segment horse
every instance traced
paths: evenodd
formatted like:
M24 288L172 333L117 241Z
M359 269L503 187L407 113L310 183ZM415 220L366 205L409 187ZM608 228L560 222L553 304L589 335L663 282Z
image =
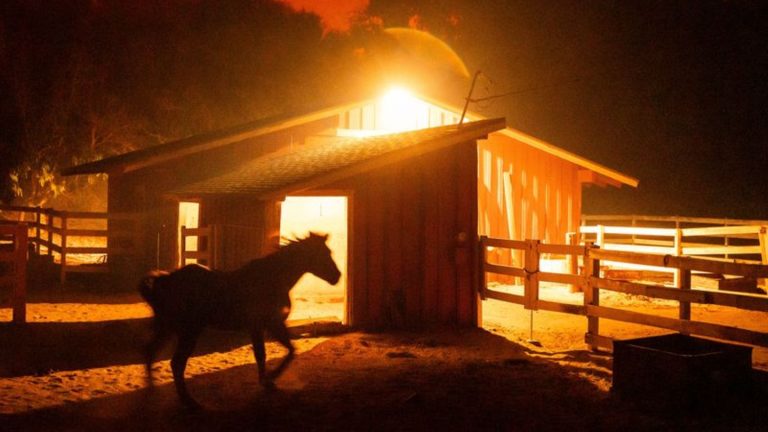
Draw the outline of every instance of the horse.
M251 261L235 271L216 271L197 264L190 264L171 272L151 272L142 279L139 285L140 294L153 310L152 326L153 334L145 349L145 362L148 384L152 387L152 367L157 353L172 335L177 337L177 345L171 360L173 379L178 396L183 404L194 409L201 407L189 393L184 380L186 364L194 349L197 339L206 327L249 332L257 365L260 384L267 389L275 389L274 381L285 369L294 358L294 351L285 322L291 307L289 292L304 273L312 273L332 285L339 281L341 274L326 243L329 235L310 233L307 237L289 241L273 253ZM264 340L265 330L289 351L274 370L267 374Z

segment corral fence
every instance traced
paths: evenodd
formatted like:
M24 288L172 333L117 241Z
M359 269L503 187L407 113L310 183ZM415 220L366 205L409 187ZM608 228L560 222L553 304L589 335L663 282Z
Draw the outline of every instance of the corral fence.
M28 241L27 226L22 224L0 224L0 288L10 287L10 302L12 309L12 322L17 323L24 323L26 319L26 288Z
M680 256L690 256L707 258L713 260L759 264L768 264L768 220L754 220L651 216L637 215L584 215L579 232L582 242L592 242L603 249ZM644 267L624 262L621 267L630 269L634 267L640 270Z
M134 214L128 214L97 212L82 212L60 211L50 208L15 206L0 206L0 221L5 224L14 223L26 225L30 247L29 252L58 266L60 283L65 284L69 273L109 273L108 264L109 255L132 255L137 253L139 244L138 229L139 217Z
M479 284L480 298L490 298L519 304L532 311L543 310L586 316L585 341L590 348L612 350L612 338L600 334L600 318L672 330L685 334L696 335L768 348L768 333L715 323L691 320L691 304L718 305L749 311L768 312L768 295L701 289L691 285L692 274L727 275L744 278L768 278L768 266L760 264L725 262L693 257L609 250L605 250L596 245L569 245L545 244L538 240L521 241L491 238L483 236L480 240L481 279ZM674 287L656 284L632 282L607 278L600 272L603 261L609 261L667 269L680 274ZM599 304L602 290L643 296L653 299L673 300L678 303L679 312L676 318L609 307ZM572 285L575 291L583 291L583 303L575 304L541 299L541 282L549 282ZM543 255L568 257L581 263L581 271L577 273L543 271L541 264ZM487 252L490 248L505 248L522 251L523 258L521 268L488 262ZM503 291L486 283L488 273L506 275L523 280L523 293Z

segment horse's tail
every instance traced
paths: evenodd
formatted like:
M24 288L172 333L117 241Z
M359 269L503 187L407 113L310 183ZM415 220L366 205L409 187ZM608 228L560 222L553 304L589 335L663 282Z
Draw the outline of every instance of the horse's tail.
M158 301L157 290L158 292L158 279L159 279L168 274L164 272L155 271L149 273L140 281L138 289L141 296L149 305L156 309Z

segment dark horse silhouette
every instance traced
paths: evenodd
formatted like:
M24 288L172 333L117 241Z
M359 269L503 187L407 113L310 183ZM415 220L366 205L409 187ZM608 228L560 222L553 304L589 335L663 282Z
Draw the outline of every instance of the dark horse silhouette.
M153 336L145 351L147 378L152 385L152 365L158 351L173 334L177 337L177 345L171 361L174 383L181 402L190 407L198 409L199 405L189 394L184 379L186 364L203 329L209 327L227 330L241 330L250 332L254 354L257 363L260 383L267 388L274 388L273 380L279 376L293 359L294 351L285 323L290 307L289 291L303 274L309 272L334 285L339 281L340 272L326 243L328 236L310 233L308 237L291 241L270 255L251 261L240 269L229 272L211 270L196 264L185 266L173 272L152 272L142 280L139 287L141 295L153 309ZM273 371L266 373L264 338L265 330L288 349L288 353Z

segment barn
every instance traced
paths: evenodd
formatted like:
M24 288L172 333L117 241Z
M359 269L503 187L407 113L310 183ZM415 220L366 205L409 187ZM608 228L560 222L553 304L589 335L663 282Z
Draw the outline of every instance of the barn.
M172 268L201 256L194 251L215 250L215 255L205 255L207 265L228 270L277 247L280 236L302 235L308 228L330 232L335 256L343 270L344 322L363 328L412 327L440 324L477 325L477 238L480 234L517 239L533 238L560 243L579 226L582 186L636 186L638 180L505 126L505 119L487 119L470 114L462 121L460 109L396 89L378 98L293 115L271 118L69 168L64 175L108 174L108 213L135 213L141 222L134 244L119 248L134 253L108 256L113 275L125 279L152 268ZM180 230L186 228L216 227L203 236L197 231ZM500 262L516 260L514 256L497 256ZM126 240L109 238L110 243Z

